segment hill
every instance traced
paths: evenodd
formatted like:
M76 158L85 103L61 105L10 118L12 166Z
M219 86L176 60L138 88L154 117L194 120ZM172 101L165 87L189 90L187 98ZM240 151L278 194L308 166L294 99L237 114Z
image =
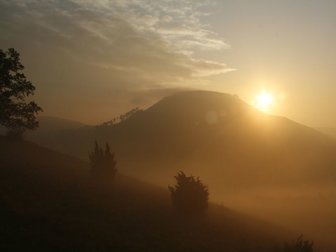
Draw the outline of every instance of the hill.
M40 116L38 117L39 123L39 128L36 130L41 131L49 131L62 130L77 129L86 126L86 125L80 122L67 119L60 118L56 117L46 116Z
M109 142L116 155L119 164L125 173L159 185L166 185L173 182L172 177L179 170L199 176L207 182L212 192L212 200L225 203L246 212L261 216L305 233L308 231L316 237L333 241L333 235L336 231L335 217L336 201L336 141L320 132L285 118L264 114L247 105L236 96L206 91L188 91L168 96L144 111L139 111L118 124L69 130L48 135L41 143L66 153L70 153L86 160L88 151L92 148L94 141Z
M80 122L75 121L67 119L60 118L48 116L38 116L39 126L40 127L36 130L31 132L27 132L27 136L25 137L32 138L38 138L42 139L46 134L51 133L58 131L73 129L78 129L82 127L87 126L86 125ZM3 126L0 126L0 133L1 135L5 134L6 130Z
M221 206L211 205L208 218L202 221L190 222L175 215L171 210L168 190L153 186L125 176L119 175L116 179L115 183L103 185L93 182L88 175L88 165L84 162L75 158L52 151L27 142L12 142L0 137L1 164L0 171L0 208L2 224L0 230L0 251L20 251L24 250L47 251L189 251L272 251L289 237L284 230L258 220L243 215Z
M252 108L234 96L219 93L200 91L178 93L165 98L145 111L141 111L119 124L107 126L88 127L52 133L45 137L40 143L85 159L95 140L102 142L109 142L126 172L154 182L166 184L169 180L161 178L166 177L171 178L177 170L182 169L198 174L207 180L214 186L216 182L226 185L225 192L229 189L237 189L235 185L237 181L243 186L295 184L302 181L312 184L325 183L334 183L336 179L335 165L336 161L336 142L315 130L287 119L264 114Z
M336 138L336 129L334 128L329 128L323 127L321 128L316 128L316 129L325 134L333 138Z
M88 125L83 124L83 123L71 120L48 116L39 116L38 119L39 123L39 127L36 130L27 132L25 136L26 139L31 140L31 139L43 145L49 146L51 148L57 149L57 145L58 144L53 141L49 141L52 140L48 137L51 135L55 136L59 133L62 134L62 132L70 130L74 130L84 128Z

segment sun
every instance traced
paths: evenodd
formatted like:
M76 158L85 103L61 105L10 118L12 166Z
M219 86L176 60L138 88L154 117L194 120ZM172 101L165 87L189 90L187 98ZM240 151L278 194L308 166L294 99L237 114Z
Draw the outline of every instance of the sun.
M256 108L264 112L270 112L272 106L274 102L274 98L272 94L266 91L261 91L256 97L253 103Z

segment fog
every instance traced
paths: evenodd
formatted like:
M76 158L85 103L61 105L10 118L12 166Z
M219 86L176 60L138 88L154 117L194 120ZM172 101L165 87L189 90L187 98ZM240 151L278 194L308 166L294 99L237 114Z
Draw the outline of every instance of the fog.
M186 251L331 252L336 250L336 147L335 86L336 1L206 0L117 0L111 1L59 0L0 0L0 215L4 223L0 229L0 250L19 251L32 249L46 251Z

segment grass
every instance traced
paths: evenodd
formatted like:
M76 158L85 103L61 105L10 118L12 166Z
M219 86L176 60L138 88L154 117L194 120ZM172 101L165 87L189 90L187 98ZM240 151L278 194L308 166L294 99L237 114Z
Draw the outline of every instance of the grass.
M92 181L89 175L88 164L78 159L49 150L28 142L13 142L0 137L0 211L1 215L0 242L0 251L163 251L235 251L272 251L284 241L288 239L284 230L235 212L223 206L211 204L206 219L198 220L192 220L178 216L172 209L168 189L155 186L142 182L136 179L119 174L111 184L102 184Z

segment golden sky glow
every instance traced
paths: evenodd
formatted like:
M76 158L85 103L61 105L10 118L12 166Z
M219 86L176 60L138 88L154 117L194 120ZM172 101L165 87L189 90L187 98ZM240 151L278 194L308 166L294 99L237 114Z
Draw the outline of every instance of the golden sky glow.
M62 117L94 124L108 120L135 107L146 107L164 96L181 89L203 89L235 94L248 103L256 98L258 90L272 90L273 103L257 101L259 108L272 114L284 116L311 126L336 127L335 107L336 79L336 28L336 1L326 0L271 1L267 0L252 1L248 0L190 0L152 1L148 0L126 1L108 1L102 0L92 1L70 0L66 1L22 0L8 1L0 0L0 44L2 49L13 47L20 52L27 75L36 87L36 99L47 115ZM259 79L265 80L263 86L257 85ZM285 91L286 101L278 97Z

